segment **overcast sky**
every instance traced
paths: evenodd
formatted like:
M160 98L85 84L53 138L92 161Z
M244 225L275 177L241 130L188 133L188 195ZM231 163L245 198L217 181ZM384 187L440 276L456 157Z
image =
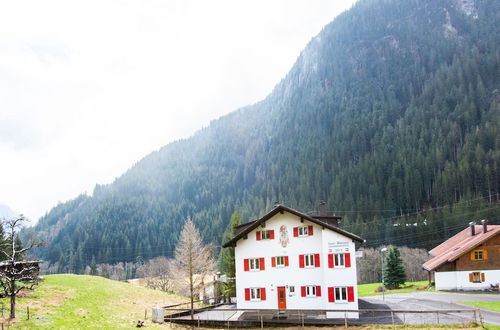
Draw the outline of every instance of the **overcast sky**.
M174 140L187 137L213 120L238 108L262 100L286 74L308 41L341 12L351 7L355 0L249 0L209 1L205 0L69 1L16 0L0 2L0 202L35 221L59 202L63 202L85 192L91 194L96 183L109 183L149 153Z

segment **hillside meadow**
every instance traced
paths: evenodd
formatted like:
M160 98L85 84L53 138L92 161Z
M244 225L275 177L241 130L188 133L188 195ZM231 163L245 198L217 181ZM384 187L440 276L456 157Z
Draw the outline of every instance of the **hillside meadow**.
M115 281L96 276L63 274L65 275L48 275L36 290L23 292L17 302L17 320L12 324L13 328L30 328L45 329L64 328L68 329L83 328L134 328L138 320L144 320L145 310L149 320L144 324L149 328L161 328L161 326L154 324L150 321L152 307L169 305L188 301L185 297L180 296L146 288L133 283ZM0 300L7 310L9 304L8 297ZM31 319L27 320L27 306L29 306ZM8 311L4 310L4 315L8 317Z

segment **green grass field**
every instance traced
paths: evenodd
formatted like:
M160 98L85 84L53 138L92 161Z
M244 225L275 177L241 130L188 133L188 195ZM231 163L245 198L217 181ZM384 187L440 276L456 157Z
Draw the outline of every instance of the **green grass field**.
M460 303L480 308L482 308L498 312L500 312L500 301L494 302L486 302L466 301L460 301Z
M434 289L427 289L428 281L420 281L418 282L408 282L403 286L399 289L393 290L386 290L384 294L403 293L407 293L421 291L428 291ZM364 284L358 285L358 296L361 297L377 295L382 295L382 292L376 292L377 288L381 287L381 283L372 283L368 284Z
M17 318L13 328L62 329L105 328L133 328L138 320L144 320L145 309L150 321L152 307L185 302L186 298L142 287L136 284L109 280L101 277L81 275L49 275L33 293L17 299ZM147 321L145 325L149 328L160 328L160 326ZM0 300L7 309L10 301L5 298ZM30 320L27 320L26 313L28 304L30 309ZM5 309L4 316L8 316L9 312Z

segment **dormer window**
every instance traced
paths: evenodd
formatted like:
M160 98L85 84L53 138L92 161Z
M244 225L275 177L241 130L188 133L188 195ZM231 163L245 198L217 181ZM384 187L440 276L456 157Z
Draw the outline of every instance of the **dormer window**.
M311 225L307 226L294 227L293 230L294 237L302 237L313 236L313 226Z
M261 240L273 240L274 238L274 230L272 229L268 230L256 231L256 240L260 241Z

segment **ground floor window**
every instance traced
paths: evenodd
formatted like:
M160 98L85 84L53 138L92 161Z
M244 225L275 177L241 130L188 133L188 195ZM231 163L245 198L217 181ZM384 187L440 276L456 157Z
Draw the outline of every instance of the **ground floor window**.
M336 287L335 290L335 301L338 302L347 302L347 288L345 287Z
M473 273L469 273L469 281L475 283L480 283L485 281L485 273L477 272L471 272Z

